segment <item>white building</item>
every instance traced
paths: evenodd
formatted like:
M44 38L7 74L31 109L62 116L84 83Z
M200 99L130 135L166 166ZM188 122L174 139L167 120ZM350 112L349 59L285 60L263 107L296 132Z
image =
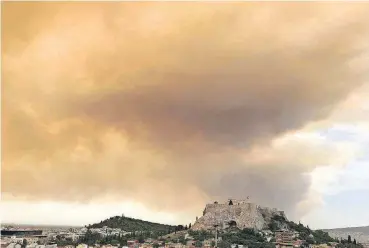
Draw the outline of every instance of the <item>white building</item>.
M57 248L57 244L52 244L50 245L45 245L45 248Z
M107 245L103 245L102 248L119 248L117 246Z
M88 248L88 245L86 244L80 244L75 248Z
M6 247L9 248L21 248L21 245L17 243L11 243Z
M18 237L14 236L12 236L11 239L11 243L23 243L23 238Z
M65 236L65 237L70 239L74 241L75 241L82 235L79 235L75 233L71 233L71 234Z
M31 243L33 244L27 244L26 248L36 248L37 244L35 243Z
M28 245L29 244L34 244L38 242L36 241L40 240L36 237L26 237L23 239L26 239Z
M242 245L233 244L232 243L231 248L236 248L238 245L238 248L247 248L247 246L245 247Z

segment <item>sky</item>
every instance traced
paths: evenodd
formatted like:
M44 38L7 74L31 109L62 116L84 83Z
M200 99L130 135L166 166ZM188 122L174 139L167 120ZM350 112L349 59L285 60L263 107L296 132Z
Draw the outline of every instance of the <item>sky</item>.
M95 3L91 2L4 2L2 6L2 123L1 218L3 222L33 224L86 225L116 215L124 215L167 224L188 224L200 215L206 203L250 196L250 200L264 206L275 207L285 211L288 218L308 224L312 228L327 228L368 225L369 189L369 3L247 2L230 3L128 2Z

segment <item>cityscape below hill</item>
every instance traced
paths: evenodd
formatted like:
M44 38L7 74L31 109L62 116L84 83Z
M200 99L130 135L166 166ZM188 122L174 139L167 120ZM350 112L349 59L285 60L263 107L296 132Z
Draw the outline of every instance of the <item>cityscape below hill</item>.
M323 247L328 248L366 248L369 243L369 226L331 229L325 230L312 230L306 225L288 220L284 212L273 208L263 207L244 200L230 200L223 203L214 202L206 205L203 215L194 222L176 226L151 222L124 216L125 215L111 217L94 224L89 224L83 227L32 225L12 225L8 227L3 227L3 230L29 230L16 232L12 237L2 237L2 244L8 244L5 248L55 248L59 247L70 248L91 248L95 247L108 248L216 248L267 248L284 247L317 248ZM32 230L42 230L42 235L32 235ZM24 235L28 232L29 236Z

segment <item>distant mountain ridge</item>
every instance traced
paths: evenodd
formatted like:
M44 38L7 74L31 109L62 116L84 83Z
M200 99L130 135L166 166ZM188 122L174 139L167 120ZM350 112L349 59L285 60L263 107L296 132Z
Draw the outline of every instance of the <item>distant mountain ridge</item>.
M174 230L175 226L170 225L151 222L133 218L122 216L115 216L108 219L104 220L99 223L97 223L87 226L90 228L101 228L105 226L112 228L119 228L123 230L128 232L137 231L149 231L164 232L168 232L168 230Z
M330 236L334 237L335 238L346 238L346 240L349 234L353 239L355 239L361 243L369 243L369 226L363 226L359 227L349 227L343 228L327 229L323 229L323 231L328 232Z

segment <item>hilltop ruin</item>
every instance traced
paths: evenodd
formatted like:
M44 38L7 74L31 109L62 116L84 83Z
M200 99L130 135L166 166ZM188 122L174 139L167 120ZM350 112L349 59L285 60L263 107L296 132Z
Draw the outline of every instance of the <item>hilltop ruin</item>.
M207 204L203 212L203 216L197 219L191 230L208 230L215 229L215 226L218 226L218 228L223 229L234 226L241 229L248 228L254 228L259 230L267 228L273 216L280 216L286 218L284 212L278 210L274 208L262 207L254 203L252 203L247 200L236 200L232 199L224 203L220 203L216 202L209 204Z

